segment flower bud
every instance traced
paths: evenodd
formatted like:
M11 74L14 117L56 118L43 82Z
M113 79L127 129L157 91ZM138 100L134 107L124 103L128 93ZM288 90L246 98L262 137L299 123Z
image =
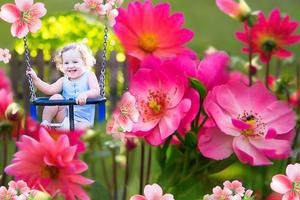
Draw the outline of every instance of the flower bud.
M231 17L236 19L240 21L246 21L247 19L251 14L251 10L250 8L244 0L240 0L239 3L238 3L233 0L216 0L217 5L220 10Z
M20 108L19 104L15 103L11 103L7 108L5 112L5 118L10 121L16 121L20 120L22 116L22 112Z

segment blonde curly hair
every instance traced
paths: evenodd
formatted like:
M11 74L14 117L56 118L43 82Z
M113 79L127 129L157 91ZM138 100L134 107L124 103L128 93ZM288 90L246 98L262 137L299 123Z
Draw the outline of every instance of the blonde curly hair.
M64 53L70 50L77 49L80 53L83 60L87 68L89 68L89 69L95 65L96 61L92 53L92 52L85 44L77 42L72 43L68 44L61 49L54 58L54 62L56 63L56 68L61 71L63 72L63 61L62 57L63 53Z

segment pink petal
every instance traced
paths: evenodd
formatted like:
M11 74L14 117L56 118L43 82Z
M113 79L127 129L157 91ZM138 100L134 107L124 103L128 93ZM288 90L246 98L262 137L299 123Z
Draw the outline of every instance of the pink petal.
M269 129L268 130L266 136L265 134L265 139L272 139L276 137L277 135L277 133L275 129L271 128Z
M140 195L135 195L131 197L130 200L147 200L144 196Z
M293 55L293 53L289 51L284 49L281 49L275 52L275 54L279 57L283 58L287 58Z
M30 11L30 15L35 18L39 18L44 16L46 14L47 10L45 8L43 3L36 3L31 7Z
M73 181L75 183L82 184L86 185L94 183L95 181L92 180L79 175L70 175L67 177L69 177L71 181Z
M270 139L267 140L262 137L255 137L253 138L249 138L249 142L258 150L265 155L271 158L278 159L283 159L288 157L291 153L291 146L289 142L289 141L284 140Z
M288 192L292 187L292 183L289 179L289 178L283 175L275 175L274 177L273 175L272 181L270 185L272 190L281 194L284 194Z
M240 137L235 137L233 141L233 149L235 153L239 159L242 163L249 163L252 165L266 165L273 164L265 156L251 145L246 137L242 136L238 136Z
M19 20L14 23L13 24L11 27L11 34L15 37L22 38L27 35L28 31L29 33L28 25L24 22Z
M147 200L155 200L159 199L163 196L163 192L161 188L158 184L154 184L152 185L146 185L144 189L144 194Z
M199 133L198 146L199 151L206 157L217 160L221 160L227 158L231 155L233 151L232 147L233 137L225 134L220 131L221 130L216 127L211 127L213 128L208 128L203 131L203 132Z
M25 11L25 12L29 10L33 4L33 0L15 0L16 5L21 11Z
M237 128L241 130L243 130L251 128L251 125L244 122L240 120L234 119L232 119L232 124Z
M36 32L41 28L42 24L41 20L39 19L34 19L30 20L30 22L28 22L29 31L32 33L35 33Z
M232 0L217 0L216 3L219 9L223 11L225 13L231 16L235 16L239 14L240 12L239 4Z
M290 164L287 166L286 173L290 180L294 182L300 182L300 164L296 163L297 164L292 165L294 164Z
M145 140L150 144L154 146L158 146L162 144L163 144L166 139L164 141L161 137L161 134L158 127L154 128L146 137L145 135Z
M178 127L180 123L180 120L184 117L191 106L191 100L189 99L183 99L179 104L178 106L173 109L168 110L164 115L159 123L159 128L161 135L162 139L166 139L168 137L177 130Z
M20 19L21 15L21 11L13 4L4 4L1 8L0 17L5 21L9 23L14 23L18 20Z
M164 194L166 195L162 195L164 196L159 199L161 200L174 200L174 196L171 194Z
M282 198L282 200L299 200L300 197L297 192L293 191L288 191L290 192L285 193Z

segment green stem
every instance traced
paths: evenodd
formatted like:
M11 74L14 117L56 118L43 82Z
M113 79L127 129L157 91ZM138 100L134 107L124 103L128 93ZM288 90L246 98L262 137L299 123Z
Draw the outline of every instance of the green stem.
M125 170L124 185L123 196L123 200L126 200L127 196L127 189L129 178L129 154L130 156L129 151L130 150L126 149L126 163Z
M144 163L145 147L144 141L142 138L141 143L141 153L140 168L140 181L139 194L143 194L144 180Z
M251 29L253 28L249 27L249 32L248 36L249 42L249 52L248 57L249 61L248 72L249 82L249 86L253 85L252 84L252 69L251 71L252 65L252 46L251 44L252 40Z
M117 170L116 155L116 149L114 148L112 148L112 158L113 174L113 179L114 195L114 200L118 200L118 190L117 175Z
M197 127L196 132L197 134L200 129L201 131L201 129L204 125L207 120L208 120L208 117L207 114L201 123L199 127Z
M185 142L183 138L179 133L180 132L176 131L175 134L179 141L184 145L185 145Z
M147 171L146 180L146 184L149 184L149 182L151 170L152 155L152 149L150 145L149 144L148 156Z
M5 132L0 132L1 135L2 133L3 141L3 167L2 172L1 185L4 186L6 185L6 175L5 171L4 171L7 164L8 152L7 136L7 133Z

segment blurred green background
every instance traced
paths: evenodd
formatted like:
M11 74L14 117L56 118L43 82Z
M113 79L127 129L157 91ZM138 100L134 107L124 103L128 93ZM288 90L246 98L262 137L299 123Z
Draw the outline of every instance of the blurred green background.
M214 46L218 49L224 50L233 55L239 55L242 44L234 39L234 32L242 29L240 24L219 11L215 4L215 0L153 0L154 3L161 2L168 2L171 4L173 12L183 12L185 15L186 23L185 27L192 29L195 33L193 41L188 45L201 56L201 52L210 46ZM253 10L262 10L268 13L275 7L279 8L283 13L287 13L295 20L300 21L300 0L248 0L247 2ZM47 16L58 15L71 11L75 3L80 2L75 0L40 0L40 2L44 2L48 11ZM0 47L13 48L13 39L10 34L10 24L2 21L0 23ZM300 54L300 48L298 45L289 48L294 51L297 58ZM0 0L0 4L11 2L13 0ZM126 4L130 1L126 0Z

